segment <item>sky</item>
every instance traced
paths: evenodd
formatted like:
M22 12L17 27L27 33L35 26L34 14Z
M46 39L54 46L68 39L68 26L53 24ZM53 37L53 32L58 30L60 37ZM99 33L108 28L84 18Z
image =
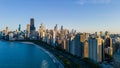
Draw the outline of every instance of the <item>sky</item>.
M120 33L119 28L120 30L120 0L0 0L0 30L6 29L4 28L7 26L8 26L10 30L14 30L18 29L19 24L21 24L22 31L26 29L26 25L30 23L30 18L34 18L35 20L35 24L37 31L41 23L45 23L44 24L47 29L53 29L56 23L59 27L60 29L61 25L63 25L65 29L76 29L77 31L84 32L88 32L105 31L109 31L112 33Z

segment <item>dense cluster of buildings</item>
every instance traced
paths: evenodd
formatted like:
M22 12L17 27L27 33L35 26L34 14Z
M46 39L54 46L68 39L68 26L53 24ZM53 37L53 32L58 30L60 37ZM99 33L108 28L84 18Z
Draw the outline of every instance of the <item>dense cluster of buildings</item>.
M38 32L36 29L34 25L34 19L32 18L31 17L30 22L26 27L26 30L22 31L21 30L21 26L20 24L18 30L14 31L9 31L8 27L7 26L5 30L0 31L0 38L2 39L15 41L13 40L40 40L47 43L48 44L52 45L50 46L58 47L75 56L83 58L88 58L95 62L97 62L101 63L105 61L107 61L111 62L109 61L112 57L116 65L120 65L120 61L119 61L114 57L118 57L119 60L119 57L117 56L120 56L120 51L118 51L120 47L119 48L120 39L120 35L110 34L111 33L107 31L105 32L96 32L92 34L88 33L78 33L74 30L69 31L68 29L64 29L62 25L60 29L58 29L57 23L55 26L53 30L46 29L43 24L43 22L40 26L38 30Z

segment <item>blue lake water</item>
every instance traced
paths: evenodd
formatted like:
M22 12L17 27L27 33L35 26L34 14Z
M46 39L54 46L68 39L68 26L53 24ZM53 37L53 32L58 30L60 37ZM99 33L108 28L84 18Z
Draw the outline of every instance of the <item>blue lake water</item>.
M57 68L56 64L54 64L54 63L50 57L47 55L49 54L47 54L38 47L32 44L28 44L17 42L10 42L0 41L0 68Z

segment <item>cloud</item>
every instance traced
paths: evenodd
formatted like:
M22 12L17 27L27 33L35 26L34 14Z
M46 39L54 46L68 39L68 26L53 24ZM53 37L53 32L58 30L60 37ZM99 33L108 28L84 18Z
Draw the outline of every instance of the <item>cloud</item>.
M78 0L77 3L81 5L88 4L107 4L111 2L113 0Z
M81 0L77 2L78 4L83 5L84 5L85 1L84 3L84 0Z

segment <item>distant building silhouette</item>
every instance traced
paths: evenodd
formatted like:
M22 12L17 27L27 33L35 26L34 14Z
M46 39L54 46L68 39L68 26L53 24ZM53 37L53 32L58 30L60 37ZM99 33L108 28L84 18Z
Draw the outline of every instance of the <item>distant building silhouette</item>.
M34 20L34 18L31 18L30 21L30 32L35 31Z
M8 32L8 27L6 27L5 31L5 35L7 35L9 31Z
M19 31L21 31L21 25L19 24L18 32Z

